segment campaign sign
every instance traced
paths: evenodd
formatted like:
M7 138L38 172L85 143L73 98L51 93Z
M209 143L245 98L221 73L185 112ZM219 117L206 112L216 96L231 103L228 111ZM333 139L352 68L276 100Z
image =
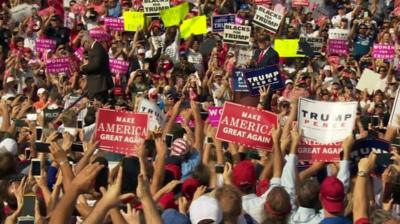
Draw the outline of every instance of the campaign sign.
M349 35L349 30L345 29L333 28L335 29L329 29L328 33L329 39L340 40L347 40Z
M69 58L67 57L61 57L57 58L52 58L47 60L46 67L47 73L55 73L68 72L69 70L69 64L70 66Z
M208 107L208 121L212 127L217 127L220 120L221 115L223 110L223 107Z
M321 52L323 47L325 44L324 38L322 37L300 37L300 42L305 42L309 44L314 53L316 53ZM305 53L304 52L303 53L299 47L299 54Z
M150 114L149 115L149 130L154 131L155 131L157 127L159 127L163 128L165 124L166 120L165 114L164 113L157 104L148 100L144 98L143 97L140 101L138 108L138 112L142 112Z
M37 38L35 43L35 47L38 52L42 52L42 53L48 50L50 50L52 51L56 49L56 41L52 39L41 38Z
M250 41L251 30L251 26L229 24L225 23L227 24L224 24L224 30L223 37L224 43L232 44L235 43L239 45L245 45L245 46L249 45Z
M184 119L182 115L177 115L176 120L175 118L175 123L181 124L184 123ZM195 123L194 120L189 120L189 124L188 124L190 128L194 128L195 127Z
M352 132L356 117L357 106L357 102L333 102L317 101L304 98L300 98L298 106L298 122L299 130L302 130L302 137L313 140L317 142L325 144L338 142L342 141L352 133Z
M395 53L395 49L394 45L382 44L374 44L373 49L373 58L376 59L387 59L391 60L394 59Z
M348 50L349 50L348 46L348 42L347 40L343 40L329 39L328 42L328 50L330 54L344 55L348 55Z
M216 138L221 140L235 143L256 149L272 149L273 141L272 142L271 131L274 125L276 127L278 122L277 115L268 111L229 102L225 102L223 110L217 130Z
M278 30L281 22L283 18L283 15L267 8L263 6L258 5L257 8L256 12L253 19L253 24L263 28L269 31L269 32L276 33Z
M248 70L249 69L234 69L232 76L232 82L233 90L236 92L249 92L248 87L246 81L244 77L244 72Z
M284 82L281 76L279 71L279 67L276 65L272 65L274 66L270 66L251 70L244 72L245 79L250 92L253 96L258 95L259 95L259 88L265 86L271 86L270 89L271 91L283 88L284 86Z
M111 36L110 35L106 30L99 28L93 28L95 29L91 29L89 32L90 37L97 41L106 41L110 40Z
M212 32L223 32L224 30L224 25L229 23L234 24L235 24L235 15L233 14L228 14L230 15L226 15L214 16L212 18Z
M124 31L124 20L120 18L110 17L105 17L104 23L106 27L110 30L117 31L121 32Z
M300 141L297 148L298 156L300 161L325 162L336 162L340 161L340 153L342 150L342 142L337 142L325 144L322 144L318 142L308 139L304 139L304 138L300 140Z
M390 143L384 140L380 139L375 139L363 138L355 141L352 148L350 155L350 158L351 164L355 166L356 167L352 167L352 169L357 169L357 165L359 161L360 160L365 157L369 156L369 155L373 150L377 155L376 168L375 168L380 174L390 163L390 150L391 146ZM383 154L388 156L382 156L379 154ZM383 159L383 157L386 157L387 159Z
M83 61L83 57L84 49L85 48L81 47L77 49L74 53L74 54L76 57L77 58L81 61Z
M115 153L118 153L126 155L135 155L135 150L136 146L140 141L145 139L147 135L148 127L148 114L144 113L137 113L126 111L119 111L103 109L98 110L96 125L96 141L99 141L99 146L101 149Z
M272 4L272 0L254 0L254 2L256 5L260 5L265 4L263 5L268 5Z
M309 0L293 0L292 3L292 7L298 7L309 6L310 3Z
M122 74L127 73L129 68L129 62L123 60L115 59L109 59L109 64L111 72L117 74L117 73Z
M153 17L158 17L161 11L166 9L170 8L170 4L169 0L143 0L143 5L144 13L146 16Z

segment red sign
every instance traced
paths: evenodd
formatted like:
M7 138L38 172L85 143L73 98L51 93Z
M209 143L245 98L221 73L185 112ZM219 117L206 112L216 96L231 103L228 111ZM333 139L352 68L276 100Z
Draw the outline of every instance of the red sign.
M293 0L292 3L292 7L298 7L305 6L309 6L309 0Z
M117 111L113 110L99 109L97 118L96 127L96 141L99 141L99 145L101 149L112 152L117 153L128 155L135 155L135 148L137 143L141 140L146 138L148 127L148 113L135 113L128 111Z
M229 102L225 102L223 110L217 130L216 138L221 140L235 143L257 149L271 149L273 144L271 135L271 131L274 125L277 126L277 115L268 111L258 109L253 107L245 106Z
M272 0L254 0L254 3L257 5L262 5L260 4L268 5L272 4Z
M297 150L300 162L301 161L315 161L332 162L336 162L340 161L340 153L342 150L342 142L338 142L327 144L322 144L312 140L302 139L299 144Z

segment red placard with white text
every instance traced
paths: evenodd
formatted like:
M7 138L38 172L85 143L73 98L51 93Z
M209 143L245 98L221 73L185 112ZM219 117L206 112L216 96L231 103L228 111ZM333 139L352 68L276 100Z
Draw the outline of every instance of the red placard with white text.
M99 146L101 149L115 153L118 153L126 155L136 155L135 150L137 143L146 138L148 127L148 113L136 113L128 111L119 111L103 109L98 110L96 125L96 141L99 141Z
M277 115L268 111L229 102L225 102L224 106L217 130L216 138L221 140L239 144L256 149L271 149L273 144L271 133L272 127L277 125Z
M301 139L301 140L297 148L298 156L300 161L307 161L316 162L320 161L325 162L336 162L340 161L340 153L342 150L342 142L338 142L326 144L322 144L312 140L305 139Z
M293 0L292 3L292 7L296 7L309 6L310 3L309 0Z

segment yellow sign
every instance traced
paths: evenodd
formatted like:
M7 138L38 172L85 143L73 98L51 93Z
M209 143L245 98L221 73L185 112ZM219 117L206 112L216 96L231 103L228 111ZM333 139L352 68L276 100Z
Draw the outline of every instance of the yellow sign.
M181 37L181 38L186 39L192 34L197 35L203 34L207 33L207 20L205 15L201 16L193 17L189 19L183 21L180 27Z
M167 9L161 11L160 14L160 15L165 27L176 26L174 25L179 25L181 21L185 18L189 11L189 6L188 1L177 6Z
M124 13L123 11L124 26L124 30L127 31L138 31L136 30L140 27L142 27L143 29L145 21L144 12L126 11Z
M298 54L297 53L299 46L298 44L299 40L300 39L275 39L274 45L274 49L278 52L280 58L281 57L304 57L304 55Z

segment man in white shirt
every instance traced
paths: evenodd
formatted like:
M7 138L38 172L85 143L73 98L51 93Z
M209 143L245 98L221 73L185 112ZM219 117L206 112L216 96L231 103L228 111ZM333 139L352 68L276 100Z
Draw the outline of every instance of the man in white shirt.
M334 27L336 28L340 28L340 24L342 20L342 18L346 18L348 22L349 21L352 21L353 15L355 11L356 11L358 7L357 7L352 11L346 14L346 10L344 6L345 5L339 5L338 8L338 15L332 17L331 21ZM351 27L346 27L346 29L349 29ZM348 24L350 24L349 22Z

